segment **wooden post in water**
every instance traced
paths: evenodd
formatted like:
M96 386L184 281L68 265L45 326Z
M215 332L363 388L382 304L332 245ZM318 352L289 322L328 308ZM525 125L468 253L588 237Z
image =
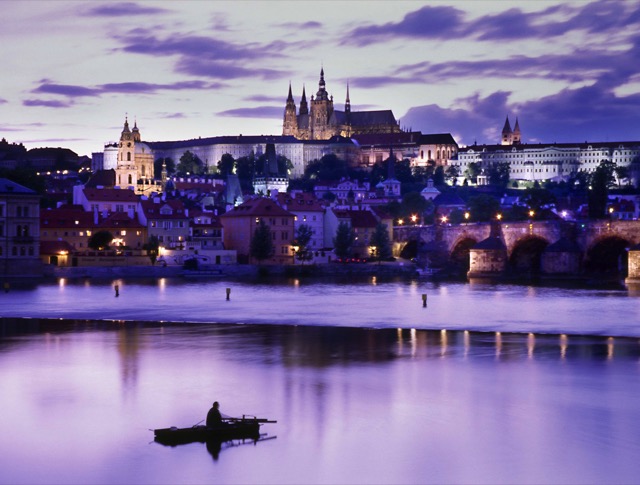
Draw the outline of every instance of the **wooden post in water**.
M119 285L117 284L116 283L114 287L115 291L115 297L119 297Z
M226 300L228 301L230 300L230 296L231 288L226 288Z
M423 307L427 308L427 294L425 293L426 294L422 294Z

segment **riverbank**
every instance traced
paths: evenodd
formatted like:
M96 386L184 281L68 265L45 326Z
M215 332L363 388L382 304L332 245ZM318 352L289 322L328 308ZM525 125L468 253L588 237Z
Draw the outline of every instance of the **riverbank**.
M370 276L401 276L412 277L418 275L414 264L403 262L383 263L307 265L271 265L267 266L251 265L212 265L196 270L187 270L180 266L121 266L105 267L97 266L75 267L49 267L45 273L45 278L66 278L70 279L83 278L111 279L116 278L161 278L178 277L211 279L220 278L271 276L299 277L303 276L322 277L329 277L355 275Z

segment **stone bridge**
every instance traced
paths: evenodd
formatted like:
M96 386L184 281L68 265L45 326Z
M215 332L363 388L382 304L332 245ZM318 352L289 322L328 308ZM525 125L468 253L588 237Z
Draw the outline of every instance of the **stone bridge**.
M488 223L465 223L453 225L407 226L394 226L394 254L427 253L431 255L431 262L442 263L446 262L469 266L470 251L479 243L494 236L501 241L506 253L506 258L512 268L536 272L541 270L543 252L561 252L574 254L578 265L569 272L578 273L587 270L607 272L615 270L626 272L628 250L640 243L640 221L604 221L576 222L559 221L492 222Z

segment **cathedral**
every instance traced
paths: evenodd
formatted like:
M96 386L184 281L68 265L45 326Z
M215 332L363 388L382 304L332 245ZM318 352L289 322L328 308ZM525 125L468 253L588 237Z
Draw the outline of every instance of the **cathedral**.
M507 116L502 132L502 136L501 145L517 145L521 144L521 133L517 116L515 124L513 131L511 128L508 116Z
M310 97L310 106L307 102L304 86L300 103L299 110L297 110L290 85L284 113L283 130L283 136L291 135L300 140L327 140L335 136L351 137L352 135L365 134L399 133L401 130L391 110L367 111L351 111L348 84L345 102L344 111L334 109L333 96L328 95L324 78L324 71L322 68L320 74L319 88L315 96Z

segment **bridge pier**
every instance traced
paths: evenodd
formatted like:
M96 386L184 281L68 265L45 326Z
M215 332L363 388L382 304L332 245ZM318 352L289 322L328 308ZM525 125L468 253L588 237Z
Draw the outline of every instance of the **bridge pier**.
M631 247L628 253L628 276L625 280L625 283L631 285L636 286L640 286L640 244L638 244L632 247Z

